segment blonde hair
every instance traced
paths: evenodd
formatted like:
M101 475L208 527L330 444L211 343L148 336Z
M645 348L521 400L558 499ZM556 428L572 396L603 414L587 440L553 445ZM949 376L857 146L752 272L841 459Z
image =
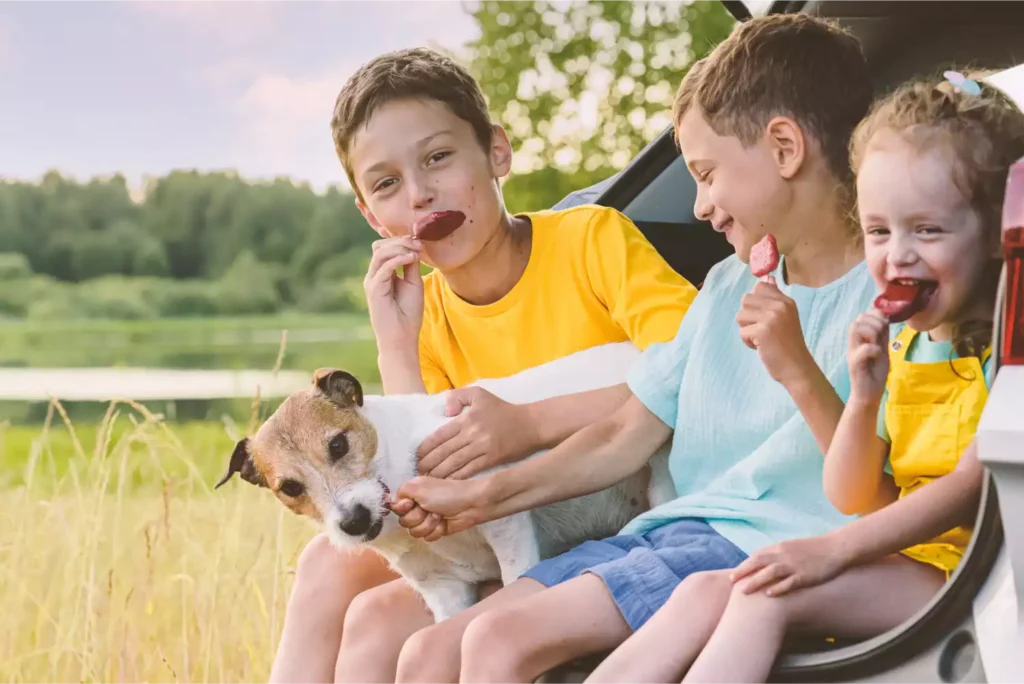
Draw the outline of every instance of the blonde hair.
M980 218L986 239L994 252L999 240L1002 208L1009 167L1024 155L1024 113L998 89L980 81L990 71L967 73L980 87L980 95L974 95L957 88L949 80L932 78L909 82L875 104L868 115L856 128L851 141L850 156L852 171L858 172L877 135L885 131L897 135L920 151L940 145L950 152L953 160L953 180ZM965 321L958 326L954 336L954 347L959 355L979 355L991 341L991 321ZM1001 262L994 258L976 287L975 298L995 296Z

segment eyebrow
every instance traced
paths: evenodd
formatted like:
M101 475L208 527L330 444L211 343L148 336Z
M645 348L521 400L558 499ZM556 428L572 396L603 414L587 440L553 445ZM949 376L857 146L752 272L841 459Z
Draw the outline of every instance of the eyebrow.
M450 129L445 129L431 134L414 143L415 147L420 148L426 147L435 139L441 136L453 134ZM386 161L381 161L369 167L364 171L363 175L371 174L380 171L390 163Z

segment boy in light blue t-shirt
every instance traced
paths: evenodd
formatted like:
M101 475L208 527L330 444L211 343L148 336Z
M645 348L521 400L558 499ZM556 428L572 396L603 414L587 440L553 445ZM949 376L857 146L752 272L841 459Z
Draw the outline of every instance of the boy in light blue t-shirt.
M848 223L844 189L852 181L846 154L850 134L869 106L872 91L858 41L833 25L805 15L780 15L746 21L688 73L677 95L673 113L677 141L697 186L695 214L723 232L737 253L713 268L672 341L648 348L629 375L630 398L614 416L582 430L545 455L471 481L416 478L397 493L442 518L447 534L523 510L602 489L641 469L661 444L672 437L670 467L677 498L637 518L617 537L588 543L536 566L518 580L459 615L420 632L407 643L398 668L434 681L529 681L562 662L618 646L661 607L684 578L698 572L733 568L757 548L787 539L820 534L848 522L826 499L822 487L823 457L843 409L848 390L846 351L849 325L870 304L876 288L865 266L858 230ZM747 268L751 247L770 232L784 257L767 282L759 282ZM435 531L429 522L414 530L417 537ZM411 502L399 501L395 512L407 516Z

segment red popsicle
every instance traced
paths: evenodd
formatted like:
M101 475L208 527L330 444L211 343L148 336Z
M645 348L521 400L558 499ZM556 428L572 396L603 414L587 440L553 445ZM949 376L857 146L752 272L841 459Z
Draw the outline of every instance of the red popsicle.
M875 298L874 307L886 316L891 323L899 323L909 319L922 310L927 294L932 288L919 281L893 280L887 285L886 290Z
M413 228L413 236L424 241L436 241L447 237L460 227L465 221L465 214L460 211L441 211L432 213L417 221Z
M749 263L752 274L763 281L767 281L767 276L777 268L779 263L779 255L776 241L773 235L767 233L760 241L751 248Z

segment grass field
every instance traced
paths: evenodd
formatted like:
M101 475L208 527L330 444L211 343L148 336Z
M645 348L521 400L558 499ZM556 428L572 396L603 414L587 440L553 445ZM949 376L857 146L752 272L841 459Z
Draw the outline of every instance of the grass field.
M222 472L236 435L220 424L165 425L140 407L113 406L100 423L71 430L54 403L43 426L0 426L0 606L0 680L12 682L53 681L266 681L299 551L315 531L308 522L289 513L264 492L233 483L213 493L212 484Z

